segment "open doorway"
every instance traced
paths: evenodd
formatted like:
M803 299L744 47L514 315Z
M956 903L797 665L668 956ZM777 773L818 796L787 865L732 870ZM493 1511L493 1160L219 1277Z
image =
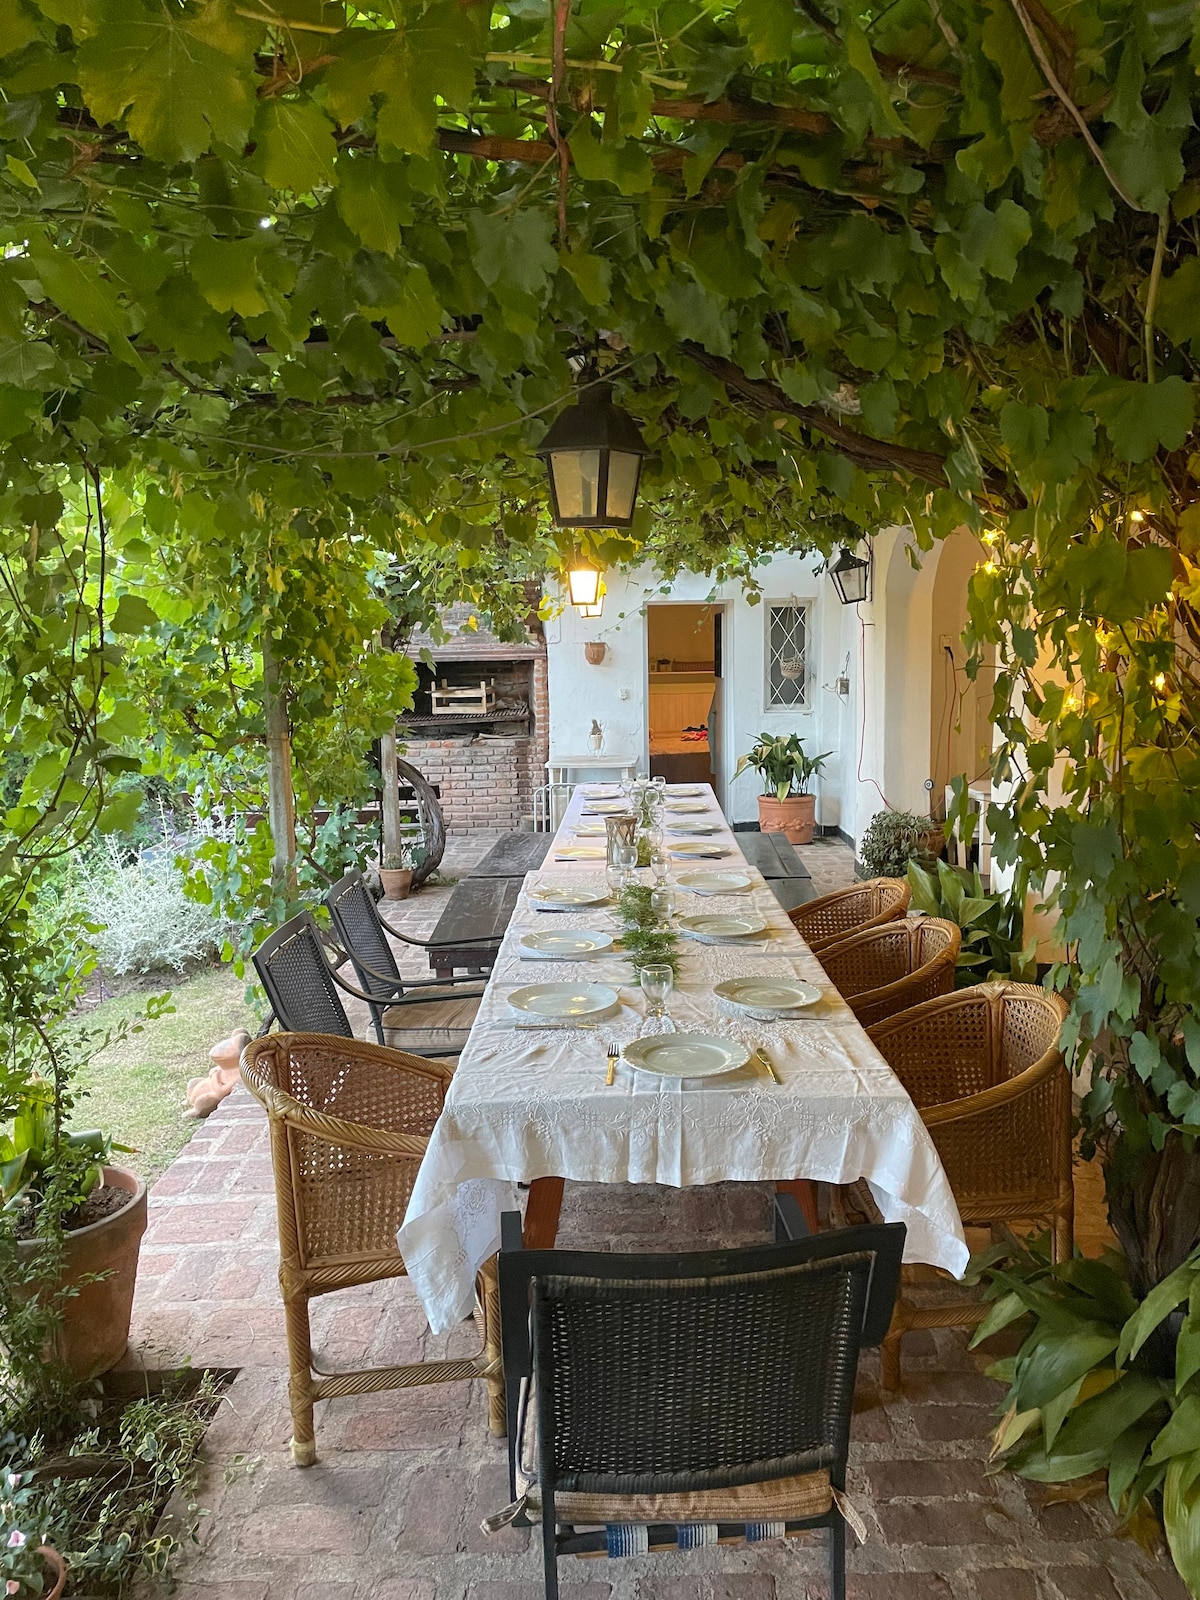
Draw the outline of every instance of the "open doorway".
M648 711L650 774L664 777L670 782L704 782L716 785L717 762L712 757L719 744L717 731L720 713L722 607L679 603L660 603L647 605Z

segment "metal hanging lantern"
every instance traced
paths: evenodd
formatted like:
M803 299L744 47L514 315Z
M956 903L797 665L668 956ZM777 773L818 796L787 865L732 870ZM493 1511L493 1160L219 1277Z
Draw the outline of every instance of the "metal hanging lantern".
M627 528L632 525L642 458L649 452L631 415L611 401L611 384L591 384L584 397L553 422L536 453L547 462L554 520L559 527L596 529Z
M587 604L577 604L576 608L581 618L590 619L600 618L603 614L606 585L603 577L599 575L599 579L594 602Z
M601 575L598 569L589 562L578 557L567 570L567 581L570 603L580 609L596 605L599 600L601 589Z
M868 556L864 559L854 556L847 547L843 547L835 563L829 567L828 571L842 605L858 604L870 598L871 582L871 564L869 545Z

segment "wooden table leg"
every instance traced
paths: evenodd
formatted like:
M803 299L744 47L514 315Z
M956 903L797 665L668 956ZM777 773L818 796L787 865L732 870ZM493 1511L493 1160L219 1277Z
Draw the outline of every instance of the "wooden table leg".
M526 1249L549 1249L555 1244L565 1181L560 1177L541 1177L531 1181L523 1228L523 1242Z
M776 1191L791 1195L798 1203L805 1220L811 1232L816 1233L820 1231L816 1184L810 1180L776 1180Z

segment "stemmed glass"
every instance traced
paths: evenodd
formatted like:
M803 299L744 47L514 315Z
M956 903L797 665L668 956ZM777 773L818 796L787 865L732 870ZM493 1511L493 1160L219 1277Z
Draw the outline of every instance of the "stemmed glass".
M625 870L615 859L606 864L605 875L610 893L614 897L618 896L625 885Z
M663 924L669 924L674 910L674 898L672 888L664 881L659 882L651 891L650 908L657 921Z
M668 854L661 841L651 846L650 865L656 885L663 888L667 882L670 862Z
M646 1015L638 1036L675 1032L675 1026L666 1011L666 1002L673 989L674 975L672 965L665 963L656 963L643 966L640 970L640 983L647 1002Z
M636 844L627 844L619 843L614 848L613 853L614 865L621 871L621 886L626 887L637 881L635 875L638 862L638 848Z

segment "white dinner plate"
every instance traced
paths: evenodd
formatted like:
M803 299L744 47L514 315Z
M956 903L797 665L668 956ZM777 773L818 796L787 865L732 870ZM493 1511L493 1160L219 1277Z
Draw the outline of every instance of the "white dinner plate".
M816 986L805 981L778 979L767 976L752 976L727 980L714 986L714 993L738 1008L755 1014L768 1013L785 1014L798 1011L816 1004L822 999L822 991Z
M522 935L518 941L521 949L544 959L563 960L585 959L597 953L610 949L614 943L614 936L605 932L584 930L564 930L544 932L528 932Z
M666 785L666 793L673 798L683 799L704 796L705 791L704 787L699 785Z
M525 986L514 990L508 995L508 1003L511 1008L525 1014L555 1019L569 1017L590 1018L607 1014L617 1006L619 998L616 990L606 985L587 985L563 983L546 983Z
M749 1048L714 1035L679 1033L671 1035L656 1035L634 1040L623 1049L624 1059L634 1066L666 1076L680 1078L713 1076L732 1071L746 1064L750 1057Z
M554 859L560 861L592 861L605 859L606 851L604 846L580 844L560 846L555 852Z
M593 822L582 822L576 825L574 832L575 837L606 837L606 828L602 820Z
M695 836L710 835L720 831L718 824L707 822L677 822L668 825L667 832L673 835L691 835Z
M603 799L616 797L619 791L619 784L589 784L582 786L582 792L585 797Z
M714 841L700 841L672 840L668 847L670 855L676 858L687 859L704 858L708 859L726 856L729 852L728 848Z
M704 895L739 893L751 888L752 879L744 873L736 871L709 870L683 874L677 878L678 886L693 893Z
M766 931L766 925L759 917L753 916L740 917L732 915L710 914L700 915L678 918L678 927L688 936L704 942L710 941L748 938Z
M581 812L581 816L597 816L618 815L628 813L628 808L623 801L618 800L608 801L600 800L589 803Z
M568 910L599 905L607 901L608 895L606 890L565 885L545 885L529 890L529 901L537 910Z
M706 803L692 801L669 801L664 804L667 811L676 814L701 814L706 812L710 809Z

